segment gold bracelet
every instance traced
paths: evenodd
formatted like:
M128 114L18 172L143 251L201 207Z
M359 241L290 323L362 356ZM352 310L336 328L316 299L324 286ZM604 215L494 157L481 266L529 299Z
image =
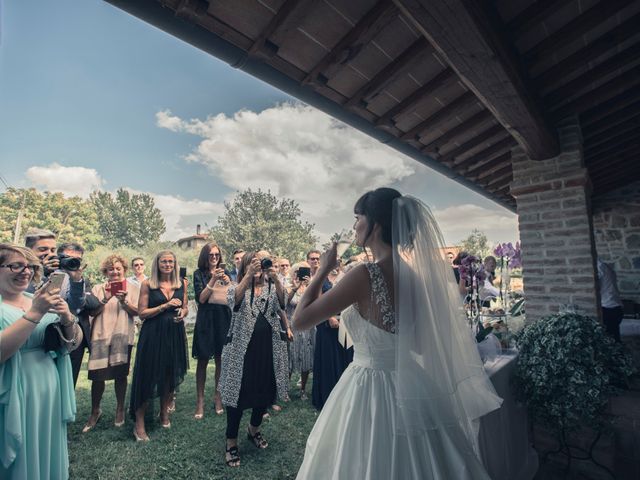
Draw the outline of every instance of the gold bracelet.
M28 317L26 313L22 315L22 319L23 318L29 322L33 324L37 325L41 322L39 321L40 320L36 321Z

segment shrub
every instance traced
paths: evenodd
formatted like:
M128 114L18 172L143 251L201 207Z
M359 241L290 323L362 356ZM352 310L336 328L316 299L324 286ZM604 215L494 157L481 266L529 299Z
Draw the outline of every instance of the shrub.
M603 413L610 397L618 392L620 388L626 386L628 378L633 372L630 360L625 354L621 345L613 341L598 322L588 317L571 313L550 316L528 325L516 336L519 353L515 382L517 396L526 403L530 414L536 421L555 431L573 431L584 425L595 427L601 426Z

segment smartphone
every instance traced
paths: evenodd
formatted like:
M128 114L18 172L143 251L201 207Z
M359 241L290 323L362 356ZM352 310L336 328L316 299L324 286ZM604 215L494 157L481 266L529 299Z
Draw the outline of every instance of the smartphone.
M122 280L124 281L118 281L110 282L109 285L109 289L111 293L113 296L122 291L126 291L126 280Z
M225 270L226 270L226 264L224 262L220 262L222 263L219 263L218 268Z
M185 267L180 267L179 274L179 278L182 279L186 278L187 276L187 268Z
M302 280L306 277L310 277L311 275L311 271L310 267L300 267L297 272L297 277L301 280Z
M66 273L62 272L53 272L49 278L49 283L47 287L47 291L51 291L54 289L61 289Z

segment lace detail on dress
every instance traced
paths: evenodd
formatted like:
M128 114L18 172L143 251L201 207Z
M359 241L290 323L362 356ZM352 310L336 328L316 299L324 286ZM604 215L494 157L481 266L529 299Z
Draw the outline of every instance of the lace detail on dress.
M372 296L379 308L382 321L382 329L391 333L395 333L395 314L391 302L388 288L381 270L378 264L374 262L370 262L365 264L368 270L371 282Z

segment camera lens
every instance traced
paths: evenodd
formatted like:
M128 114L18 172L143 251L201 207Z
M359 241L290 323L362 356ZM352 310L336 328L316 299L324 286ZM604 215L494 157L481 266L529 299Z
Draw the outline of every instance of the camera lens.
M79 258L69 256L65 255L60 255L60 268L65 270L72 271L76 271L80 269L81 263L81 259Z
M263 258L261 261L261 269L263 270L267 270L273 266L273 263L271 259L269 258Z

